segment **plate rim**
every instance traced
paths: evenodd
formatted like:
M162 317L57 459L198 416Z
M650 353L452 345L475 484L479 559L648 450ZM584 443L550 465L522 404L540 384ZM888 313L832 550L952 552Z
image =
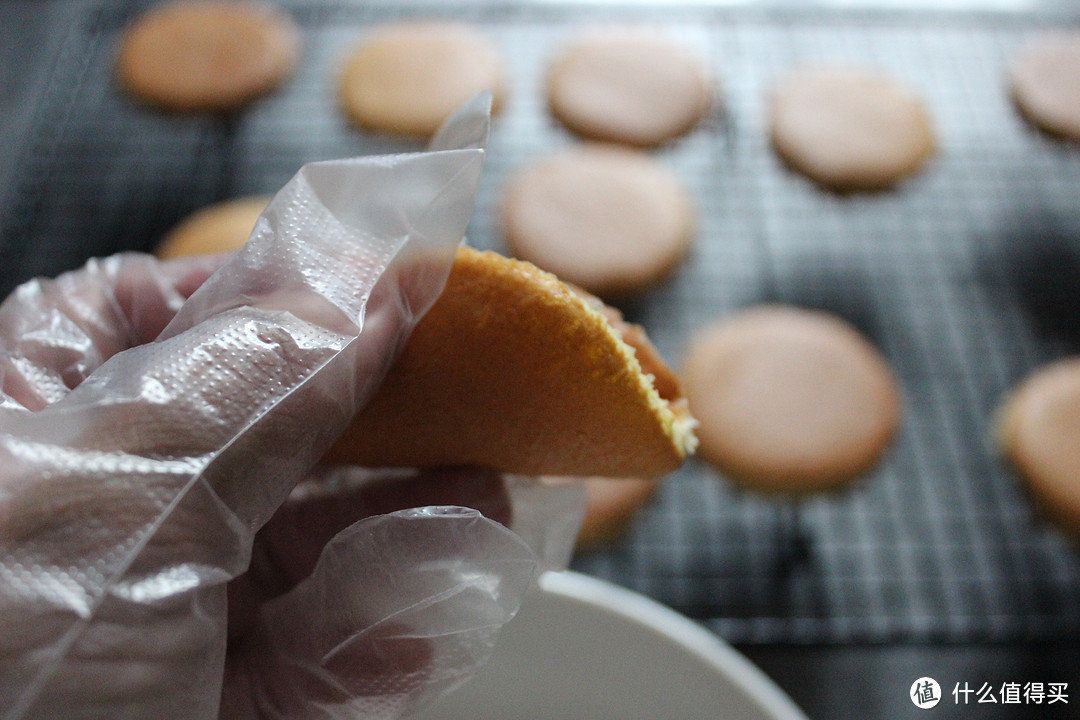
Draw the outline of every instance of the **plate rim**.
M547 571L539 577L538 584L542 593L553 595L597 608L652 630L678 646L738 686L774 720L810 720L807 716L781 688L762 670L715 633L674 610L644 595L625 587L571 570Z

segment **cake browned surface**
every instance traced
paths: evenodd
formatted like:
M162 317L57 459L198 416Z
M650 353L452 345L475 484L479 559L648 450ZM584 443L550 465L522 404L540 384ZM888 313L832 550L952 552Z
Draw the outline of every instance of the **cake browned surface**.
M599 306L535 265L464 247L459 250L444 292L418 325L374 398L333 448L327 459L368 466L408 466L479 465L517 473L617 477L652 477L674 471L694 448L693 424L670 371L665 366L641 367L659 358L643 336L620 322L640 351L627 343ZM662 397L652 378L658 377L667 397Z

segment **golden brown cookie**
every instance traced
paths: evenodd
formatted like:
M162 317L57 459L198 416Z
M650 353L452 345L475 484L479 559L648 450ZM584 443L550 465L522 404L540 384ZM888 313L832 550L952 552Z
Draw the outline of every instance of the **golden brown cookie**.
M183 220L166 235L156 249L155 254L161 258L218 253L236 250L248 241L258 218L271 199L270 194L240 198L219 202L196 211Z
M1039 506L1046 516L1071 533L1080 535L1080 358L1073 357L1054 362L1036 371L1013 390L999 412L998 437L1002 450L1024 479Z
M300 32L290 17L262 3L192 0L161 5L141 15L125 32L117 61L117 74L122 86L146 102L176 111L226 111L238 108L278 87L294 70L299 58Z
M700 122L710 107L711 91L708 76L701 62L671 39L652 32L624 30L591 33L578 39L563 50L550 65L547 78L547 98L551 113L571 131L587 138L644 147L657 146L687 132Z
M777 84L771 99L769 123L772 143L777 153L789 166L826 187L839 192L885 189L916 172L933 153L935 144L931 120L923 104L914 93L889 77L860 70L835 66L802 69L791 73Z
M461 247L443 293L418 324L374 398L352 423L327 457L328 461L372 467L434 467L472 465L525 474L621 477L654 477L676 470L694 447L693 425L672 372L664 366L645 364L659 355L636 349L645 339L552 276L527 263Z
M1066 32L1043 35L1033 40L1018 54L1010 69L1010 84L1012 95L1019 110L1033 125L1047 132L1074 140L1080 140L1080 32Z
M599 296L609 298L632 294L666 278L682 260L691 245L695 227L695 214L691 199L676 176L659 161L644 152L612 145L586 144L543 159L521 170L508 184L502 208L504 239L511 253Z
M505 101L507 86L504 60L495 44L483 33L466 24L444 21L411 21L380 27L369 34L347 59L340 77L339 93L342 105L350 118L361 127L392 133L425 137L432 135L454 110L481 91L490 90L493 98L492 112L497 113Z
M764 491L801 492L828 489L866 472L879 458L895 433L900 417L900 396L894 376L879 351L843 320L823 312L779 305L768 305L745 310L717 321L697 333L688 348L681 376L691 408L699 423L700 454L732 479L748 487Z

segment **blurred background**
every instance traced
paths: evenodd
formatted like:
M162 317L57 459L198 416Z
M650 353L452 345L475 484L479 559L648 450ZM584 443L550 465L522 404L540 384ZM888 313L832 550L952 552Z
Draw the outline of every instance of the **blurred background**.
M691 132L649 151L684 182L697 209L698 225L691 253L670 278L620 306L631 320L643 324L665 358L676 367L693 332L714 318L760 302L779 301L835 312L856 326L885 354L901 385L905 414L897 437L873 472L841 491L794 500L741 490L704 462L694 459L664 482L618 537L579 550L572 567L648 595L699 622L732 644L777 681L812 718L922 717L907 695L917 677L933 676L948 694L956 684L1068 683L1068 705L956 705L949 694L932 712L938 718L1080 717L1080 557L1076 542L1043 520L994 443L994 415L1005 394L1030 372L1054 359L1080 353L1080 144L1039 133L1017 113L1006 90L1007 65L1026 41L1052 29L1080 28L1080 4L1069 2L972 1L780 2L274 2L297 22L304 42L296 71L281 87L235 113L166 113L137 102L117 86L114 65L124 29L153 2L7 0L0 13L0 295L29 278L74 269L88 258L126 250L152 251L167 231L195 210L220 200L276 191L308 160L422 149L424 141L361 129L348 120L337 100L337 76L350 50L374 27L412 17L454 18L491 37L507 62L508 100L493 125L485 174L468 238L471 245L506 252L498 208L507 179L527 164L578 141L545 106L544 77L553 55L582 28L632 22L659 28L704 62L713 83L715 106ZM932 119L939 148L919 173L886 192L836 195L785 167L770 148L766 116L767 93L782 73L818 60L839 60L883 71L917 91Z

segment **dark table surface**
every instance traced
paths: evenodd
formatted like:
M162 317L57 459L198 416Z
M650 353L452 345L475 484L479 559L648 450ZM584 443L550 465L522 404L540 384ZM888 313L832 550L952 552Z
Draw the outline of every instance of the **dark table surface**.
M690 333L712 318L757 302L782 301L829 310L850 320L883 350L904 387L905 423L880 467L845 492L795 502L745 493L696 459L672 476L619 542L576 556L574 568L638 590L686 614L725 638L768 673L813 718L888 717L1040 718L1080 717L1080 560L1075 543L1044 523L992 444L993 415L1003 394L1036 366L1080 349L1080 145L1042 136L1018 118L1003 88L1007 62L1025 40L1058 27L1080 27L1080 7L1070 4L966 6L935 10L761 3L672 4L284 2L304 30L305 48L299 73L280 91L231 117L165 115L142 106L118 91L111 73L122 28L148 3L7 1L0 9L0 295L32 276L56 274L113 251L151 249L166 230L198 207L229 197L275 191L307 160L418 149L415 142L358 131L345 121L334 98L334 75L343 55L368 27L405 16L455 16L487 30L509 57L511 100L493 127L489 158L469 236L474 246L502 249L497 209L501 187L516 167L574 141L544 110L542 86L544 62L580 26L637 19L660 25L701 57L714 75L720 103L698 130L654 152L683 179L699 207L696 248L676 276L623 310L646 327L663 354L675 364ZM771 154L764 128L763 101L772 82L785 70L820 58L844 60L883 70L909 83L926 100L939 139L938 153L922 173L888 193L834 197L789 172ZM1000 690L1012 683L1067 683L1068 704L955 702L953 688ZM907 696L914 680L935 677L946 697L931 711L917 709Z

